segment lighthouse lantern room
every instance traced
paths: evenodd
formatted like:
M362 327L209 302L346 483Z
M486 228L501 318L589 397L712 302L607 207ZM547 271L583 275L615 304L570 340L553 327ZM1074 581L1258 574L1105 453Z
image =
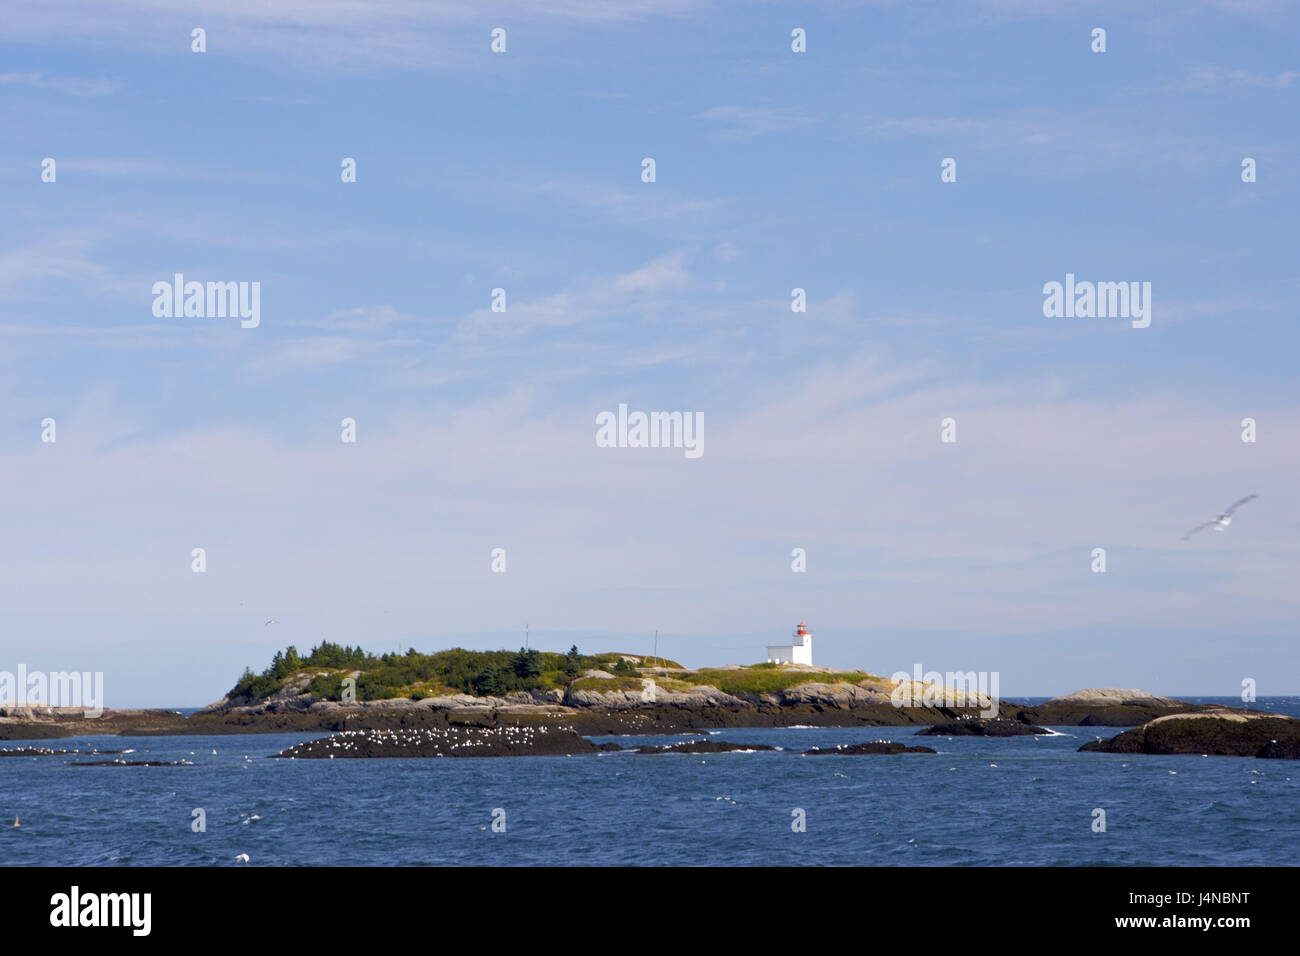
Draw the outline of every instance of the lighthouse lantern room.
M812 665L812 635L805 624L801 622L794 633L791 643L782 645L768 645L767 650L767 659L768 663L787 664L797 664Z

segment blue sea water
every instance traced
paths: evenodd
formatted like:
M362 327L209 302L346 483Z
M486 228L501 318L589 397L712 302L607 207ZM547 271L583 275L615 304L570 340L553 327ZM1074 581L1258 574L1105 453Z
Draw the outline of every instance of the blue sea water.
M1068 727L1051 737L911 739L916 728L758 728L719 730L712 739L783 746L782 752L463 759L271 760L267 756L320 733L194 737L99 737L7 743L3 746L135 748L125 759L190 760L194 766L72 768L60 757L0 758L0 861L7 865L237 865L237 854L248 854L250 865L1022 865L1294 865L1300 858L1300 762L1229 757L1113 755L1076 752L1081 743L1122 729ZM886 738L933 746L939 755L799 757L789 751ZM1300 717L1300 698L1267 698L1253 707ZM627 744L669 742L676 736L598 738ZM1093 832L1094 808L1106 810L1106 832ZM491 829L495 808L505 809L506 832ZM193 832L194 809L206 813L206 832ZM791 829L796 808L806 815L806 833Z

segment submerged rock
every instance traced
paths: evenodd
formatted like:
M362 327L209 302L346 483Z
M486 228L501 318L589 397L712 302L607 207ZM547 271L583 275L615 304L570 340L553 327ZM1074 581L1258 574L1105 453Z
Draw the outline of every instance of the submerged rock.
M967 736L1004 737L1028 735L1047 735L1052 732L1048 729L1018 720L999 718L993 719L973 718L935 725L919 732L917 736Z
M691 754L710 754L743 751L774 751L776 747L760 744L740 744L721 741L699 740L659 746L648 745L637 748L636 752L642 754L684 753Z
M77 755L83 752L78 749L67 750L63 749L55 749L40 747L23 747L19 748L6 748L0 749L0 758L7 757L23 757L69 755ZM85 752L89 754L97 755L120 754L121 750L107 750L93 749Z
M874 742L843 745L838 745L833 748L814 748L803 753L804 756L832 754L853 755L915 753L936 754L937 750L924 746L909 746L895 741L874 741Z

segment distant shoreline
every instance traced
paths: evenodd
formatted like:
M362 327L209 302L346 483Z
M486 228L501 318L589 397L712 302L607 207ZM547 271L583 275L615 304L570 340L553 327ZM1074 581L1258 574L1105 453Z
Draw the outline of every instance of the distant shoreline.
M442 726L495 727L507 724L569 728L583 735L676 733L689 730L803 725L833 727L924 727L980 718L980 707L896 707L887 703L836 705L836 697L812 695L808 702L793 704L754 703L735 698L736 704L719 705L714 695L703 695L695 707L680 703L644 703L614 707L589 704L581 708L540 704L446 706L417 701L382 701L349 705L336 704L250 708L201 709L188 716L169 710L107 710L97 719L56 711L0 712L0 740L52 739L96 735L151 736L305 732ZM1219 706L1160 698L1091 704L1060 697L1035 705L1004 700L999 704L999 718L1040 726L1137 726L1157 717L1224 709Z

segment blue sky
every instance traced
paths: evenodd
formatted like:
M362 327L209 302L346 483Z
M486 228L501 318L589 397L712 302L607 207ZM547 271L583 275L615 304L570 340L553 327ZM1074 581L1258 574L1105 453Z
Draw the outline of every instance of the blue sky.
M1168 693L1236 694L1249 676L1263 693L1296 693L1300 515L1292 495L1300 454L1296 377L1297 11L1284 3L654 3L466 4L26 2L9 3L0 46L0 212L0 491L7 506L0 544L0 669L104 670L108 706L184 706L219 698L246 663L261 668L277 646L332 640L382 649L519 646L526 621L538 646L647 651L658 626L662 651L690 665L751 662L802 619L813 628L817 663L874 670L997 670L1012 697L1112 684ZM151 285L179 271L192 279L261 282L261 322L153 318ZM595 415L618 406L703 413L706 452L595 447ZM1042 286L1071 272L1082 279L1152 283L1153 321L1044 318ZM1253 491L1229 532L1179 541L1182 532ZM507 53L489 52L491 28L507 29ZM341 418L357 419L358 443L340 442ZM190 572L191 548L207 549L208 573ZM793 547L808 550L808 573L790 572ZM358 182L340 182L342 157L357 159ZM958 421L956 444L938 441L944 417ZM207 30L207 53L190 52L191 28ZM1244 416L1259 422L1256 444L1239 440ZM489 571L493 547L507 549L507 573ZM1108 572L1090 571L1092 548L1107 548ZM790 52L792 28L807 30L807 54ZM808 312L790 312L793 287L807 289ZM1092 28L1107 29L1107 53L1090 51ZM1258 182L1241 182L1242 157L1257 160ZM957 183L939 181L944 157L957 160ZM44 417L57 419L57 443L40 442ZM57 182L41 182L42 158L57 160ZM645 156L657 160L657 182L640 181ZM506 313L488 309L495 287L507 291Z

